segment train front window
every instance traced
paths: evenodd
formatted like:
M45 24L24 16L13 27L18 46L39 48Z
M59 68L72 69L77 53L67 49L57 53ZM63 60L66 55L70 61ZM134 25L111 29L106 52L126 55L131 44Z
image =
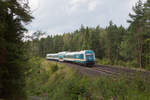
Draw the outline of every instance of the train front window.
M94 59L94 57L91 53L91 55L86 55L86 59Z
M83 54L80 54L80 59L84 59L84 58Z

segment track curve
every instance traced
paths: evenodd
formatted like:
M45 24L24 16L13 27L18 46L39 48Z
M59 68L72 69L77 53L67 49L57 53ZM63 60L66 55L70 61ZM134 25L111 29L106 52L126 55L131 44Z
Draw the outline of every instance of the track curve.
M91 67L87 67L80 65L71 63L63 62L58 62L58 63L67 65L69 67L75 68L79 73L89 75L96 76L103 75L108 76L113 78L122 77L126 77L132 79L134 77L140 77L146 80L149 80L150 82L150 72L148 71L144 71L133 69L126 68L120 67L109 66L103 65L95 65Z

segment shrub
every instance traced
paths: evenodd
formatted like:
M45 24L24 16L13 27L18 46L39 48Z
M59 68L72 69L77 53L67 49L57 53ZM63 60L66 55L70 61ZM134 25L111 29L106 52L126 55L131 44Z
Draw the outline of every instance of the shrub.
M30 73L30 74L27 78L26 82L27 86L27 91L29 96L44 96L49 100L99 100L149 100L150 96L150 88L149 83L148 83L143 79L141 79L138 75L134 78L132 80L123 78L114 79L106 77L88 77L82 76L76 73L71 69L67 67L62 67L62 65L49 62L42 64L38 62L44 60L34 59L36 58L32 59L30 63L34 63L35 64L31 64L33 69L32 70L33 73ZM47 69L48 70L44 69L46 65L49 68ZM39 71L36 71L40 69L40 73L36 73ZM36 67L39 66L41 67Z
M101 59L96 59L96 64L107 65L111 64L111 63L108 59L104 58L103 59L99 60Z
M125 62L121 60L120 60L116 62L116 65L122 66L126 66L126 62Z
M150 70L150 64L146 66L145 69Z
M53 73L57 71L58 69L58 65L57 64L53 64L50 68L51 68L51 72Z
M139 65L137 61L138 60L133 60L129 62L127 62L127 67L138 67Z

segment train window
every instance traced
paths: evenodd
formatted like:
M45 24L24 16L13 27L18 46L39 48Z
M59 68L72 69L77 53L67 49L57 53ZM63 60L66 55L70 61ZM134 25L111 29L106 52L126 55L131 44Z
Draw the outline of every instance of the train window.
M67 54L66 58L69 58Z
M84 59L84 58L83 54L80 54L80 59Z
M71 58L74 58L74 55L72 55Z
M94 56L92 55L86 55L86 59L94 59Z
M73 55L73 58L76 58L76 55Z
M78 57L79 56L75 55L75 58L78 59Z
M78 54L77 57L78 58L80 59L80 54Z

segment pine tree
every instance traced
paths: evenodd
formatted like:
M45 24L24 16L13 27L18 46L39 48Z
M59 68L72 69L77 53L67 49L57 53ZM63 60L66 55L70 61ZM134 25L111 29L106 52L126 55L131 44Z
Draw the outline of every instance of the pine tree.
M24 29L24 24L26 24L31 21L32 17L31 17L29 12L30 12L27 2L15 0L0 0L0 98L3 98L7 100L24 100L25 98L25 94L23 90L24 82L24 71L25 71L23 66L24 61L23 56L23 44L22 39L24 31L26 31L25 27Z
M146 0L148 1L144 4L144 19L143 17L144 23L144 28L145 34L146 32L144 39L145 37L144 44L144 59L145 63L144 64L145 66L149 66L150 69L150 0Z
M134 8L133 6L133 10L135 14L129 14L130 18L132 19L127 21L132 24L130 25L129 29L132 33L133 34L133 38L136 38L136 40L134 44L132 45L138 45L136 46L137 50L137 54L138 54L137 56L140 68L142 68L143 64L142 65L143 61L142 55L143 51L143 47L144 33L145 35L144 28L144 23L143 19L144 13L143 8L144 10L143 4L141 0L139 0L136 4Z

